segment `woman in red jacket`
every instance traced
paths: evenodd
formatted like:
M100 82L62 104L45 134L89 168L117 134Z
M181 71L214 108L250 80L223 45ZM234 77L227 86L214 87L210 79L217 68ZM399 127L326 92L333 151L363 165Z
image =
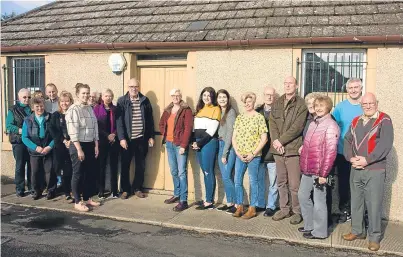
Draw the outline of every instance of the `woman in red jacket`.
M330 113L333 105L331 99L327 96L318 96L314 102L314 107L316 116L309 126L305 136L300 159L300 164L302 175L298 196L304 221L304 227L298 228L300 232L304 233L303 236L308 239L324 239L328 237L327 228L328 224L326 197L326 187L327 177L331 170L337 154L337 145L340 134L339 128L337 124L333 119ZM313 203L310 195L313 189Z
M182 99L182 95L180 89L173 89L169 92L172 98L172 103L167 106L164 111L160 120L159 126L163 139L162 144L166 143L166 147L168 155L168 161L173 179L174 189L174 195L170 198L165 200L164 203L171 204L179 201L179 204L174 207L173 210L179 212L188 208L187 197L188 197L187 168L188 148L193 126L193 116L190 108Z

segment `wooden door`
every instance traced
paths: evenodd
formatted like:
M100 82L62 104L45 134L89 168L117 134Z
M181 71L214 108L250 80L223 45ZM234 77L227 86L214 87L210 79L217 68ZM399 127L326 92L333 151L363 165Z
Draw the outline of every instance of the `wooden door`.
M186 88L186 67L141 67L139 69L141 92L150 99L153 109L153 115L156 135L155 138L155 146L149 149L146 161L146 169L144 186L147 188L166 190L173 190L173 184L168 162L165 146L162 146L162 137L158 134L159 130L159 121L165 107L172 102L171 96L169 95L169 91L174 88L182 90L183 100L192 102L195 89Z

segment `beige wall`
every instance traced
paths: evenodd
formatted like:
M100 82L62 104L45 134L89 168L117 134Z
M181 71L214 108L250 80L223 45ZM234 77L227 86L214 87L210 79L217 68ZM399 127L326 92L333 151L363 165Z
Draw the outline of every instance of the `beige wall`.
M391 220L398 220L403 221L403 207L402 203L403 181L403 121L401 113L403 109L402 93L403 63L403 48L379 48L377 57L376 82L376 94L379 101L380 109L390 115L392 119L395 131L394 136L394 146L388 157L388 162L384 202L384 208L383 212L385 217Z
M242 94L247 91L251 91L257 94L257 103L261 103L262 99L263 89L266 85L270 85L276 88L281 95L282 92L284 76L292 75L293 55L292 49L255 49L253 50L199 51L189 54L188 60L193 62L189 64L189 77L194 78L194 85L196 89L195 103L197 104L197 100L200 93L204 87L210 86L218 90L222 88L227 89L232 97L232 105L241 112L243 112L243 107L240 98ZM196 199L204 199L204 189L203 176L197 164L193 164L193 174L189 174L189 179L195 180L195 195ZM226 201L220 172L216 164L216 176L217 180L216 191L216 198L219 202ZM245 172L244 182L245 194L249 195L249 183L248 174Z
M81 54L68 53L64 54L60 53L61 54L50 54L45 57L46 65L45 67L46 71L46 83L52 82L58 87L59 91L64 90L68 90L75 95L74 87L77 82L89 84L91 90L102 91L102 89L108 88L112 89L115 95L114 103L118 99L116 98L122 95L124 79L123 73L119 75L113 74L108 64L108 59L111 53L79 53Z
M263 88L268 85L275 87L281 94L282 90L284 77L292 74L292 66L293 62L292 49L255 49L253 50L200 51L196 52L196 81L197 93L199 94L204 87L211 86L217 90L222 88L227 89L232 97L236 100L232 102L240 111L243 108L240 103L241 94L247 91L251 91L257 93L257 103L262 103Z

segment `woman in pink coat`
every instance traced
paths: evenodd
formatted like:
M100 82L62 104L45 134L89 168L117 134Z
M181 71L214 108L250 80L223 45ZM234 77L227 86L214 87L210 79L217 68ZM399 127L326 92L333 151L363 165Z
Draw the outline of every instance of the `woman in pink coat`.
M333 105L332 100L327 96L318 96L314 102L314 107L316 116L309 126L304 141L300 158L300 164L302 175L298 196L304 221L304 227L298 228L305 238L310 239L324 239L328 237L327 229L328 225L326 198L327 177L331 170L337 154L337 145L340 134L339 128L337 124L333 119L330 113ZM310 196L313 190L313 202Z

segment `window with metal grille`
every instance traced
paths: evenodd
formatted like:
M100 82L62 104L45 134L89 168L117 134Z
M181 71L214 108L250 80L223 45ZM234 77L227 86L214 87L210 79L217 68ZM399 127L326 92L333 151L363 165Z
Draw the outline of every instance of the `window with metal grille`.
M306 49L308 50L303 50L302 61L297 60L298 67L297 72L301 69L302 74L300 83L302 96L304 96L312 92L321 92L326 94L331 97L335 105L346 98L346 83L349 78L360 78L362 81L365 89L366 52L364 49Z
M14 99L18 99L17 95L19 90L23 88L28 88L32 93L36 90L40 90L44 92L45 82L45 57L31 57L29 58L12 58L11 62L12 82L14 94Z

